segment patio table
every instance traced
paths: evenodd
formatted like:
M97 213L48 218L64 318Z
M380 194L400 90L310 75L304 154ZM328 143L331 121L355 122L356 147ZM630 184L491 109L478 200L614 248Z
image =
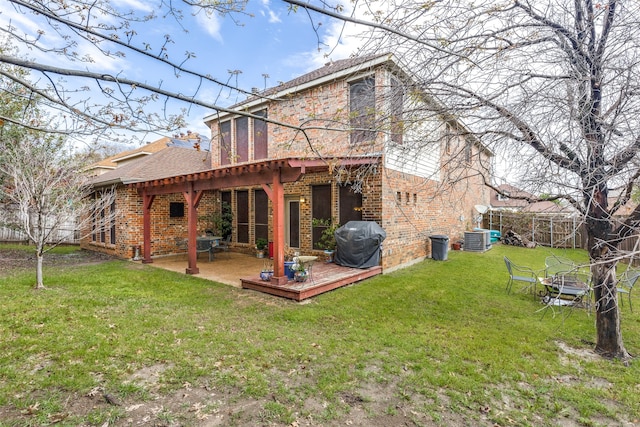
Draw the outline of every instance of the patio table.
M200 236L196 238L196 243L197 253L204 252L209 252L209 261L211 261L214 256L213 248L219 245L219 243L222 238L221 236Z
M543 302L555 305L573 305L576 303L581 303L585 297L590 298L590 294L591 290L589 284L574 277L566 275L557 275L550 277L540 278L540 281L544 287Z

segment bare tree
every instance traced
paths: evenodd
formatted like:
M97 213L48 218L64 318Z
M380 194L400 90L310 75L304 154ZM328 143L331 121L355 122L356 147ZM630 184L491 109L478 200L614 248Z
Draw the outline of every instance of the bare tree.
M227 79L218 79L193 63L195 57L206 53L192 51L177 43L173 35L147 30L170 23L188 33L191 23L186 17L221 15L237 21L243 15L247 0L231 0L222 2L206 0L171 2L160 1L152 6L141 2L110 2L106 0L87 2L80 0L6 0L3 12L4 20L11 19L1 28L4 34L0 48L0 77L21 89L22 97L36 97L42 109L46 109L55 120L27 124L16 117L3 119L42 131L64 132L74 138L84 139L104 137L113 140L119 135L129 142L137 136L131 131L137 131L141 138L148 133L168 134L185 127L185 114L195 105L218 111L228 111L213 94L234 93L243 98L252 94L251 90L245 91L237 86L237 71L230 71ZM135 79L126 69L124 59L141 67L153 68L163 79L158 81Z
M81 173L83 162L79 156L69 154L65 149L64 141L58 138L37 136L32 133L17 141L9 138L0 138L0 171L5 177L3 184L0 188L0 197L5 207L0 224L22 231L35 246L36 262L36 289L44 289L43 266L44 254L64 241L65 237L60 231L61 227L73 223L78 230L86 229L86 221L93 225L93 233L103 230L112 223L112 219L117 213L113 207L116 192L107 189L98 197L90 197L90 189L88 177Z
M588 246L596 304L597 352L608 357L629 358L622 337L616 291L616 263L628 255L617 249L621 240L637 232L640 206L622 223L613 218L617 209L628 200L639 175L640 119L640 31L638 25L640 6L637 2L612 0L601 2L587 0L505 1L483 0L471 3L452 0L387 2L360 4L349 15L342 5L321 1L316 3L296 0L284 0L297 8L305 8L312 17L316 12L368 29L362 33L363 51L392 51L427 92L436 98L446 113L462 119L470 131L505 160L504 176L535 194L545 194L545 200L566 200L582 214L588 230ZM620 196L612 204L609 192L616 188ZM495 184L487 178L487 185Z

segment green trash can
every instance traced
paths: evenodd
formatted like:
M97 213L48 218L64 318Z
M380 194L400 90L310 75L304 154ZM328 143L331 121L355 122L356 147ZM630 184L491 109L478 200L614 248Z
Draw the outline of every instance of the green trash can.
M442 261L447 260L449 240L449 237L445 235L432 235L428 237L430 237L432 244L431 256L433 260L437 260Z

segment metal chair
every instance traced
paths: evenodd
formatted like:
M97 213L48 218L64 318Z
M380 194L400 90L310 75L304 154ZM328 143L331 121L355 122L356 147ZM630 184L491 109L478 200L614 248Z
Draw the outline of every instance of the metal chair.
M525 266L520 266L512 262L508 257L504 256L504 260L509 274L509 279L506 288L507 293L510 293L514 282L519 281L528 284L522 288L521 291L533 292L534 298L536 294L536 288L539 278L539 272Z
M182 253L186 254L188 250L188 242L186 238L180 237L175 237L175 244L177 251L178 249L182 255Z
M640 270L626 270L622 275L618 281L617 286L617 291L618 295L622 295L627 294L629 303L630 311L633 312L632 307L631 296L631 292L635 284L640 277ZM622 306L623 296L620 301Z
M187 239L182 237L175 237L175 240L174 238L176 248L182 250L186 251L188 246L187 241Z
M548 256L545 260L545 277L552 277L559 274L572 272L576 270L576 266L574 262L567 258L555 256Z
M230 243L232 236L230 233L224 240L217 243L218 244L213 247L214 252L215 251L225 252L228 253L230 248Z
M213 257L213 246L211 240L205 239L199 240L201 239L197 239L196 242L196 250L197 254L201 253L202 252L208 252L209 256L209 262L211 262Z

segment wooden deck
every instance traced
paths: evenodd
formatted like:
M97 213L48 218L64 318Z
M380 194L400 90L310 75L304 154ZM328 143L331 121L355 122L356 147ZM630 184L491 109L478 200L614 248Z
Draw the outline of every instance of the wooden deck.
M340 266L333 263L317 262L313 265L312 274L305 282L297 282L290 280L287 284L281 285L276 285L260 279L259 274L245 278L241 278L242 288L250 289L269 294L299 301L333 290L337 288L349 285L382 273L382 268L378 266L365 269L353 268Z
M312 269L313 277L302 283L291 281L284 285L279 286L263 281L259 277L259 273L264 265L264 260L251 256L233 252L216 254L210 263L206 256L201 256L198 260L199 273L193 276L201 278L261 292L298 301L303 300L340 287L346 286L382 273L382 268L378 266L367 269L350 268L320 261L315 262ZM154 258L153 263L148 265L177 272L184 273L187 266L187 260L185 255Z

